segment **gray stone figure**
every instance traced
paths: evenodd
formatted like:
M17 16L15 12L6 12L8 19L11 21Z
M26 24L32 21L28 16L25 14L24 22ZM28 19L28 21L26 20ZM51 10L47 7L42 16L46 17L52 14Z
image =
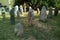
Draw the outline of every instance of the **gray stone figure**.
M39 14L40 13L40 9L38 7L37 9L37 14Z
M10 11L10 18L11 24L15 24L15 18L14 9L13 7Z
M24 12L26 12L26 6L24 6Z
M11 5L9 5L8 11L10 12L11 8L12 9Z
M9 8L6 6L5 8L6 12L9 12Z
M32 21L34 17L34 10L30 7L29 6L28 18L28 24L31 25L32 23Z
M24 6L20 5L20 9L21 15L23 12L23 7Z
M58 14L58 8L56 7L54 11L54 16L57 16Z
M52 11L53 11L51 6L49 9L49 11L48 18L52 18Z
M2 7L1 10L2 16L3 18L1 19L5 20L5 14L6 12L4 7Z
M45 22L46 22L47 17L46 12L46 7L44 5L41 10L40 17L40 21Z
M14 31L16 36L21 37L22 37L23 33L23 25L21 23L17 23L15 26Z
M15 16L17 16L18 18L19 8L17 4L15 7Z

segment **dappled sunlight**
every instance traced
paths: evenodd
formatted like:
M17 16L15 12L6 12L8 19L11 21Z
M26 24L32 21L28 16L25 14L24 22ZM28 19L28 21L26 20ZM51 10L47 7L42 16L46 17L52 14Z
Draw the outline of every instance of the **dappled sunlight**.
M6 20L4 21L2 20L2 16L0 17L1 19L0 21L1 23L0 24L1 27L0 27L1 33L0 34L4 34L4 35L1 35L3 39L3 36L8 39L7 40L9 40L9 39L12 40L13 39L13 40L18 40L21 39L21 40L28 40L28 39L31 40L32 38L34 40L36 39L36 40L42 39L42 40L55 40L56 39L57 40L57 38L55 37L56 35L55 34L57 32L57 30L59 30L58 26L57 26L57 24L59 21L58 21L59 18L58 18L59 16L58 17L55 17L53 16L53 19L48 19L47 23L43 23L43 22L39 21L39 15L36 13L34 15L35 18L33 20L32 23L34 24L31 27L28 25L28 18L27 18L27 15L28 13L24 13L19 15L23 15L23 16L21 16L21 18L18 19L18 18L16 18L16 25L17 23L22 23L24 27L24 35L23 38L18 38L14 35L14 27L15 27L15 25L12 25L10 24L10 15L9 14L6 14ZM57 34L59 35L58 33ZM57 18L57 19L56 18ZM56 20L55 19L56 19ZM3 31L3 32L2 31Z
M60 14L60 9L59 12Z
M27 11L25 14L25 12L19 15L22 17L26 17L28 13Z

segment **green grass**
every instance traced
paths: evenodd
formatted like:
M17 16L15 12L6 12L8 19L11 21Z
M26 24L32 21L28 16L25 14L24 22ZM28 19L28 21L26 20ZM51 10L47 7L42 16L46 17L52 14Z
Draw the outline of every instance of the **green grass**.
M24 34L22 35L25 35L21 38L20 38L16 36L15 37L14 30L14 26L16 25L11 25L10 22L9 17L6 16L6 20L4 21L3 21L1 16L0 21L0 40L19 40L20 39L21 40L23 38L25 40L30 36L32 36L36 38L36 40L60 40L60 14L57 16L53 16L53 18L51 19L46 19L49 21L47 23L43 23L38 21L39 19L39 15L35 15L35 17L33 23L34 25L30 27L28 26L26 25L28 25L27 21L27 17L22 17L19 19L16 18L16 23L20 22L21 23L24 25ZM39 25L38 26L38 24L39 24Z

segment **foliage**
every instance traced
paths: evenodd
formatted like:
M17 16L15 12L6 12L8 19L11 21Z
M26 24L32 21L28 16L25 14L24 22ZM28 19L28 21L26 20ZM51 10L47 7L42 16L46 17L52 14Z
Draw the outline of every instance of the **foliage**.
M18 4L20 3L20 4L22 3L23 4L24 1L26 2L29 2L32 7L34 8L34 7L41 7L42 5L45 5L48 8L48 7L56 7L60 9L60 0L16 0L18 2ZM21 3L20 2L21 2Z

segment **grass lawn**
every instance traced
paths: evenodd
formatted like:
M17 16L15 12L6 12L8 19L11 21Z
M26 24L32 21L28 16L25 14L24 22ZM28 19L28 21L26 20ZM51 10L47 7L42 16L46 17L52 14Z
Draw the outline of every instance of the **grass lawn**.
M22 39L26 40L26 39L30 37L28 36L32 36L36 38L36 40L60 40L60 14L57 16L53 16L53 18L51 19L46 19L48 20L47 23L43 23L38 21L39 19L39 15L35 15L35 17L33 21L33 23L34 25L30 27L26 25L28 24L27 21L27 17L22 17L19 19L16 18L16 23L20 22L21 23L24 25L24 35L23 33L24 36L22 38L15 36L14 31L14 26L16 25L11 25L10 23L9 16L6 15L6 19L7 20L3 21L1 15L0 16L0 40L20 40L18 39L22 40Z

